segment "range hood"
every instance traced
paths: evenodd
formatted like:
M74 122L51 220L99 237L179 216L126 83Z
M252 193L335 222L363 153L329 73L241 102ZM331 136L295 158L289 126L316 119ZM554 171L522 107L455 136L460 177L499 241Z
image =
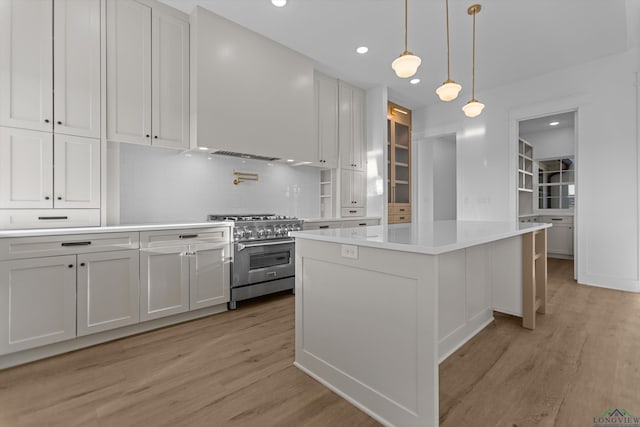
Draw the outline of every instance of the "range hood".
M228 156L246 159L252 159L268 161L275 161L280 160L280 158L257 155L251 154L234 152L230 151L221 150L217 150L210 153L211 154L219 155Z

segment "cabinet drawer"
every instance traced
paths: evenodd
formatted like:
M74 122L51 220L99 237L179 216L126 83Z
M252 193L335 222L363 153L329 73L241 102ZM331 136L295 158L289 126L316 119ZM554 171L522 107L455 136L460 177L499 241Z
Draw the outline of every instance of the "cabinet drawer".
M0 211L0 229L17 229L50 228L87 227L100 225L100 209L60 209L26 210L0 210Z
M410 223L411 223L411 214L399 214L395 215L389 215L389 224Z
M369 219L365 220L359 220L345 221L341 223L341 227L344 228L350 228L364 226L370 226L379 225L379 220L375 219Z
M411 205L409 204L390 204L389 207L389 215L404 215L411 214Z
M571 216L542 216L541 218L540 216L540 221L545 223L560 224L572 224L573 222L573 217Z
M150 248L168 246L202 243L219 242L230 242L230 227L211 227L213 228L195 229L187 229L165 230L142 232L140 234L140 248Z
M0 260L5 260L74 254L134 249L139 248L138 232L131 233L119 233L85 234L54 236L43 236L0 239Z
M344 217L360 217L365 215L364 208L342 208L341 211L341 216Z

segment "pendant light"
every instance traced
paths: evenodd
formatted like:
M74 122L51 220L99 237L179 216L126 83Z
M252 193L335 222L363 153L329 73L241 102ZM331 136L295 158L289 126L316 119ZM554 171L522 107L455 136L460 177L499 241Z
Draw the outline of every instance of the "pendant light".
M405 48L402 54L392 62L392 67L398 77L403 78L407 78L413 76L416 72L421 63L421 59L411 52L407 50L407 45L408 11L408 0L405 0L405 33L404 40Z
M449 20L449 0L446 0L446 30L447 52L447 79L440 87L435 90L441 101L451 101L457 98L462 86L454 81L450 77L450 43Z
M475 98L475 56L476 34L476 15L481 9L481 4L476 4L468 7L468 14L473 16L473 39L472 74L472 98L462 108L466 116L471 118L476 117L481 114L482 110L486 106Z

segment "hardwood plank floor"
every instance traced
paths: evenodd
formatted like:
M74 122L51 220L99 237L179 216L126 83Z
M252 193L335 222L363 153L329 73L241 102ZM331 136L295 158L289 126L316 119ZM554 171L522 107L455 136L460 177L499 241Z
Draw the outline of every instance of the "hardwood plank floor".
M294 349L294 308L292 295L276 295L240 305L240 309L81 350L0 372L0 426L358 426L379 426L375 421L291 365ZM497 315L496 321L440 365L440 406L442 426L593 426L593 417L610 407L620 407L640 415L640 296L579 285L571 279L573 266L571 261L549 260L549 314L539 317L536 331L521 329L519 318Z

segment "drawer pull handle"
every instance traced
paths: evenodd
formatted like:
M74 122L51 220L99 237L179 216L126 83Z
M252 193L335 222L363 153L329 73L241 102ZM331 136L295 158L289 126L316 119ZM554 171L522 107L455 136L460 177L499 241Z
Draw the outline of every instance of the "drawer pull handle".
M66 216L40 216L39 215L38 220L66 220L69 218Z
M360 223L357 225L361 226L365 226L368 224L364 223Z
M319 226L320 229L325 229L329 228L329 225L322 225L324 226Z
M65 247L74 246L86 246L91 245L91 241L85 241L83 242L67 242L61 243L61 246Z
M560 218L551 218L552 221L561 221L564 219Z
M187 234L183 235L179 235L180 240L181 239L185 239L196 238L198 237L198 234Z
M405 218L406 217L402 216L398 218L401 220L404 220Z
M349 210L349 213L355 213L358 211L354 210Z
M400 212L404 212L406 210L404 208L400 208L399 210Z

